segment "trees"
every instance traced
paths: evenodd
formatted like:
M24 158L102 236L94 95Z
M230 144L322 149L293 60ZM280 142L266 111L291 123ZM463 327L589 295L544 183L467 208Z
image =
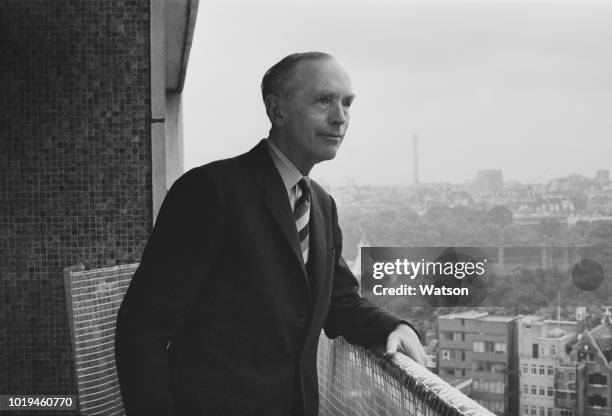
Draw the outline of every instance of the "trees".
M513 265L499 270L488 278L492 284L486 304L503 307L508 314L521 313L535 313L544 309L555 310L558 292L567 310L563 314L569 314L570 309L576 306L612 304L612 222L579 222L570 228L557 219L544 219L536 224L515 224L511 210L504 206L496 206L488 210L466 207L432 206L420 216L412 206L423 206L427 198L418 201L400 198L398 194L379 192L373 187L369 192L370 197L341 205L341 218L344 236L346 258L355 258L357 243L365 240L372 246L470 247L514 247L514 251L506 253L506 262ZM606 278L600 288L592 292L580 290L571 282L571 260L585 257L592 258L602 264ZM415 305L402 297L392 298L376 297L375 302L385 302L389 308L403 315ZM543 256L542 247L580 247L574 250L568 248L567 253L576 252L575 256L559 254L563 252L561 248L547 251L549 257ZM423 308L430 317L418 316L429 325L435 319L435 308Z
M496 225L502 228L511 225L513 221L513 213L505 206L498 205L493 207L485 213L484 218L485 222L491 223Z

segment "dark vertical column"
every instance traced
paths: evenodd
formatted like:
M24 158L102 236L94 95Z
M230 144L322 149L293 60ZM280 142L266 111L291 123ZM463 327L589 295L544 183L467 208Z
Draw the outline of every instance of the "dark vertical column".
M75 389L62 268L81 262L88 268L138 262L152 222L151 195L149 1L64 1L0 0L0 385L0 393L73 393Z
M519 399L520 392L519 369L518 327L520 319L516 318L507 323L507 329L508 339L507 343L508 349L507 353L508 357L507 369L508 373L507 396L507 415L520 414Z

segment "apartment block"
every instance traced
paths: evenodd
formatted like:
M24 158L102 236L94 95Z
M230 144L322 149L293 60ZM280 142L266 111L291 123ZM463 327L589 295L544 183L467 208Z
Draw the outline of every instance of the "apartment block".
M563 388L555 382L559 377L574 382L576 377L575 370L569 361L568 348L576 339L577 323L569 321L558 321L546 320L538 316L526 316L520 318L518 325L518 345L520 376L518 381L521 387L520 402L520 414L524 416L560 416L562 409L564 416L573 416L573 404L575 400L575 390L568 389L567 385ZM566 399L562 407L556 408L556 397L560 394Z
M486 312L468 311L459 313L444 315L438 318L439 343L438 354L439 375L453 385L496 414L509 416L517 414L519 390L518 377L518 357L516 345L517 317L493 316Z
M561 409L566 402L565 391L575 391L575 415L584 416L610 416L612 411L612 316L608 308L602 319L601 324L590 330L586 329L578 335L577 340L570 353L570 365L575 375L575 381L569 380L566 373L559 373L556 381L558 388L555 400L557 406ZM560 412L554 416L567 416Z

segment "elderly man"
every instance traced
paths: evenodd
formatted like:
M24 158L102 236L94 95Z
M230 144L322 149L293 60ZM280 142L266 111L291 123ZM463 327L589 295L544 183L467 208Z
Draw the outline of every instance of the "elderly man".
M423 364L425 355L417 334L407 323L358 296L358 283L341 256L342 242L334 200L308 175L315 164L335 157L349 125L349 110L354 97L348 75L331 55L316 52L290 55L275 65L263 77L262 92L268 116L272 125L269 135L246 154L190 170L173 185L165 199L141 262L119 311L115 353L123 397L128 415L172 414L181 415L318 415L316 352L321 328L330 337L343 336L350 342L367 346L386 343L389 355L399 349Z

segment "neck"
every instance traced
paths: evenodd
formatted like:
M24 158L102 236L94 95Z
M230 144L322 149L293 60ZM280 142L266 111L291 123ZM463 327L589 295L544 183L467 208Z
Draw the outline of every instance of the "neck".
M308 176L314 165L314 163L307 162L300 157L300 152L289 144L292 142L286 137L274 129L271 129L269 133L268 139L272 141L289 161L291 161L294 165L304 176Z

